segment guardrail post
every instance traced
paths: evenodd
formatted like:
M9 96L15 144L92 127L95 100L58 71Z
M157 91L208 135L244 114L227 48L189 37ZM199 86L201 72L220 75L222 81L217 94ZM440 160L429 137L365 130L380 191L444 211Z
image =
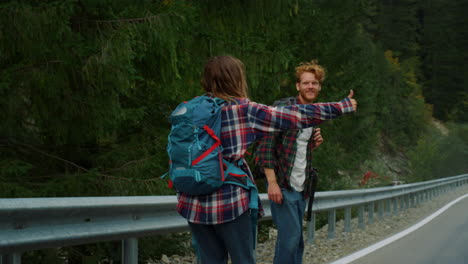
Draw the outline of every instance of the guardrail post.
M396 197L392 198L393 204L393 214L394 216L398 215L398 199L399 198Z
M347 232L351 232L351 206L349 206L345 208L345 213L344 218L345 216L344 227L344 231Z
M11 253L13 254L4 255L0 255L0 264L21 264L21 254L19 253Z
M365 228L364 213L365 210L364 205L359 205L358 208L358 224L359 228L363 229Z
M405 195L404 199L404 203L405 209L406 211L409 207L409 195Z
M391 215L391 201L390 199L386 199L385 202L385 209L386 215L387 217Z
M405 211L404 202L404 198L405 200L404 196L400 196L399 199L399 207L400 211L403 211L401 212Z
M415 197L414 193L412 193L409 195L410 201L410 205L413 209L415 206Z
M328 211L328 239L332 239L335 237L336 221L336 209L332 209Z
M368 205L368 224L373 224L374 222L374 216L373 218L374 212L374 202L370 202Z
M384 202L385 201L382 200L378 201L378 212L379 220L383 220L384 214Z
M315 228L316 216L315 212L312 212L310 222L307 223L307 243L309 244L313 244L314 239L315 235Z
M138 242L137 238L127 238L122 240L122 264L138 264Z

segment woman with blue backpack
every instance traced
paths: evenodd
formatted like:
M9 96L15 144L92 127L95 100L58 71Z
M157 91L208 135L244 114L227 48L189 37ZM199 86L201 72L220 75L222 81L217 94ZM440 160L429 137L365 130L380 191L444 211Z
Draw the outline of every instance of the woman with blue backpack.
M176 161L181 155L174 155L179 141L169 139L168 150L171 160L170 177L175 181L181 175L193 177L195 183L201 181L204 173L190 167L214 152L215 147L220 153L219 164L221 171L221 183L213 185L214 190L206 191L190 190L196 187L183 180L175 186L178 198L177 211L187 220L197 244L197 250L202 264L226 264L230 255L232 264L255 264L254 256L255 240L254 233L259 206L259 199L254 185L252 175L244 156L248 147L267 133L281 130L306 128L317 125L326 120L330 120L342 115L356 111L357 103L351 90L349 96L339 102L295 105L280 107L273 107L249 101L243 62L231 56L217 56L209 59L204 68L202 86L207 93L205 97L215 99L210 103L220 108L219 132L207 125L190 129L195 131L194 142L191 147L200 149L202 154L198 157L189 150L187 156L191 159L188 169L184 167L186 162L179 166ZM215 139L213 146L205 146L199 142L204 138L200 131ZM176 121L178 116L185 113L189 107L179 106L170 117ZM173 125L172 134L188 134L176 131L180 126ZM204 112L194 109L191 117ZM187 186L191 186L183 191L180 190ZM211 171L218 172L214 166Z

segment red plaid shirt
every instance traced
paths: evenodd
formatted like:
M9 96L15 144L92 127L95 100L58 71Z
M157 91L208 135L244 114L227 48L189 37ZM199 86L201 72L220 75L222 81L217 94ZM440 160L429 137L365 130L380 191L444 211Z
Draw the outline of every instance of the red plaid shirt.
M223 157L232 162L242 159L248 147L267 133L281 130L306 128L319 124L325 120L333 119L345 113L349 113L353 111L349 97L339 102L296 105L277 107L268 106L252 102L247 99L239 99L224 106L222 110L222 127L221 136L223 148ZM225 184L217 191L211 194L195 196L179 193L177 211L190 222L200 224L219 224L231 221L245 212L248 208L249 199L247 190L235 185ZM246 161L242 169L252 176Z

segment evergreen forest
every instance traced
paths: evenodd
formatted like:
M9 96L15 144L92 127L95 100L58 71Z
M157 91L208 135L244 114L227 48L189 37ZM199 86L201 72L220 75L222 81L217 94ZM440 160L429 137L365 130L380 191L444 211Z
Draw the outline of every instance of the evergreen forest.
M321 125L324 144L315 151L314 164L320 171L319 191L364 188L389 185L393 181L416 182L468 173L468 31L468 1L414 0L194 0L8 0L0 2L0 198L39 197L167 195L176 194L160 176L168 171L166 147L170 124L167 117L180 102L203 93L200 83L203 66L209 57L217 55L233 55L245 63L250 99L269 105L279 98L296 95L294 69L299 63L315 59L326 68L327 74L319 99L324 102L341 100L353 89L358 103L358 112ZM55 252L42 254L35 263L59 263ZM151 258L155 253L149 244L141 246L140 259ZM97 251L85 246L80 252Z

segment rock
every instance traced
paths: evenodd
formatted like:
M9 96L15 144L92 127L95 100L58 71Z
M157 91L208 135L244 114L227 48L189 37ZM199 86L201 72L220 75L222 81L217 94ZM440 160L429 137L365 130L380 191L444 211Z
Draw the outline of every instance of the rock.
M166 264L170 264L171 262L169 258L164 253L161 258L161 261Z

